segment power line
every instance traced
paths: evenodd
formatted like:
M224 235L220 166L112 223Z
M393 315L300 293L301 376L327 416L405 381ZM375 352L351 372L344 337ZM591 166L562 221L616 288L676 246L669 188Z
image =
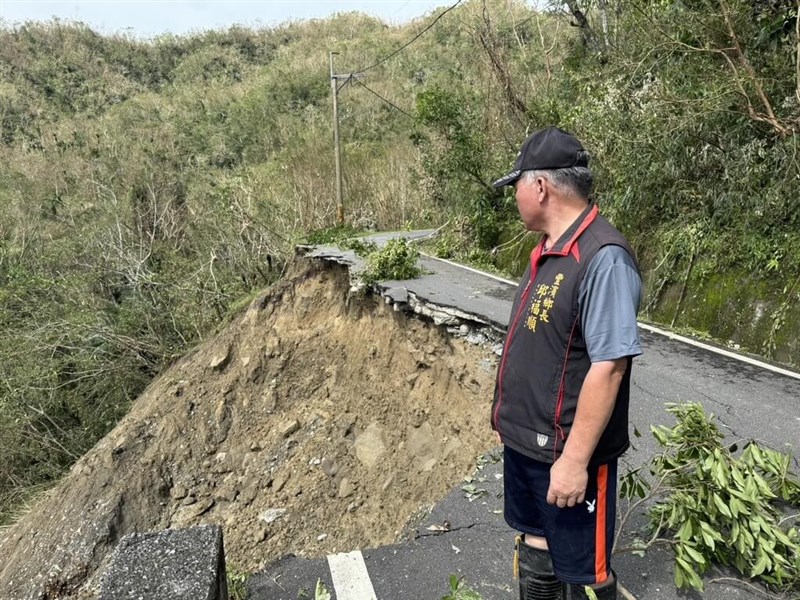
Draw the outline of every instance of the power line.
M373 64L359 71L359 73L363 73L385 62L405 49L418 39L429 30L446 14L461 4L462 0L458 0L457 2L445 10L439 15L426 27L408 42L390 54Z
M333 102L334 137L336 180L337 219L339 223L344 223L344 214L342 196L342 183L339 132L338 99L338 92L349 83L357 82L371 93L387 104L413 120L414 117L358 80L366 72L380 65L398 54L408 47L428 31L446 14L457 7L464 0L457 0L457 2L443 11L426 27L404 45L375 63L355 73L336 75L334 68L334 55L338 54L330 51L330 77L332 90ZM344 83L340 87L338 83L339 79L344 79Z
M410 118L414 119L415 117L410 114L376 92L370 88L360 81L354 80L357 83L366 89L374 95L397 110Z

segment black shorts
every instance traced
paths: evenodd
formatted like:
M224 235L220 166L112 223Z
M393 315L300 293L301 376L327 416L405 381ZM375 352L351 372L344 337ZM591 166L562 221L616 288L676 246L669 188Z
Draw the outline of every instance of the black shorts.
M505 521L513 528L521 532L546 538L551 555L556 577L563 582L583 585L601 583L610 576L610 556L613 543L616 512L617 460L589 468L589 477L584 503L573 507L559 508L546 502L549 485L551 464L537 461L505 446L504 455Z

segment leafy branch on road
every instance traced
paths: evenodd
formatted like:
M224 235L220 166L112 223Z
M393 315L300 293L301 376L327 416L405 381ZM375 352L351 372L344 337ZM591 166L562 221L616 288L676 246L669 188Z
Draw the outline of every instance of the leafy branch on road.
M339 245L352 250L366 261L366 268L361 275L361 279L365 284L370 285L382 280L403 280L416 278L423 272L418 263L420 252L406 239L401 237L389 240L383 247L378 248L373 242L356 239L343 240Z
M326 244L333 244L343 250L350 250L366 261L366 267L360 278L365 284L370 285L382 280L401 280L417 278L423 272L418 263L420 251L404 237L389 240L381 248L373 241L360 235L352 226L342 225L313 232L306 236L305 243L317 245Z
M482 599L481 595L469 587L464 581L463 577L459 578L456 574L451 574L449 578L450 591L447 595L443 596L441 600L480 600Z
M744 576L766 584L776 591L797 591L800 587L800 535L793 525L798 515L786 517L781 508L800 505L800 483L790 471L791 457L752 441L746 443L739 457L735 457L739 445L723 446L723 437L711 416L706 415L700 403L668 404L667 410L677 418L675 427L653 426L651 432L664 451L643 467L627 473L620 481L620 496L628 500L628 506L620 521L620 531L637 508L648 505L648 539L637 539L629 549L641 554L656 543L668 543L675 551L675 585L680 588L703 589L702 575L714 564L733 567Z

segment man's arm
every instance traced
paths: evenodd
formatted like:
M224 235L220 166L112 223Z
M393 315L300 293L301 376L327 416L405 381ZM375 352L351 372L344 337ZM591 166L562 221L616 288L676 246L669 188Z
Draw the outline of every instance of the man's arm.
M575 418L562 454L551 468L551 482L546 501L559 507L572 506L583 501L588 479L587 466L613 411L618 391L631 357L641 353L636 318L641 296L641 281L633 261L624 249L616 246L606 246L599 251L588 267L586 276L579 291L579 303L581 315L581 325L592 365L586 375L579 395Z
M576 415L568 438L561 456L553 465L550 473L551 479L546 502L562 507L573 506L583 502L588 480L587 467L592 455L613 411L619 387L627 368L628 358L624 357L616 360L593 363L584 380L578 400Z

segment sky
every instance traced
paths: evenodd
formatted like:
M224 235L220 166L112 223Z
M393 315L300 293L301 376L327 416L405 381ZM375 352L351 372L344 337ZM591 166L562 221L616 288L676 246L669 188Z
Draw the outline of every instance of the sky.
M339 12L359 11L376 16L390 24L401 24L428 13L436 7L451 5L456 0L0 0L0 17L6 25L27 21L44 21L57 17L63 20L82 21L99 33L127 32L139 37L148 38L167 32L179 35L200 30L226 28L235 24L257 27L268 27L287 21L323 17Z

